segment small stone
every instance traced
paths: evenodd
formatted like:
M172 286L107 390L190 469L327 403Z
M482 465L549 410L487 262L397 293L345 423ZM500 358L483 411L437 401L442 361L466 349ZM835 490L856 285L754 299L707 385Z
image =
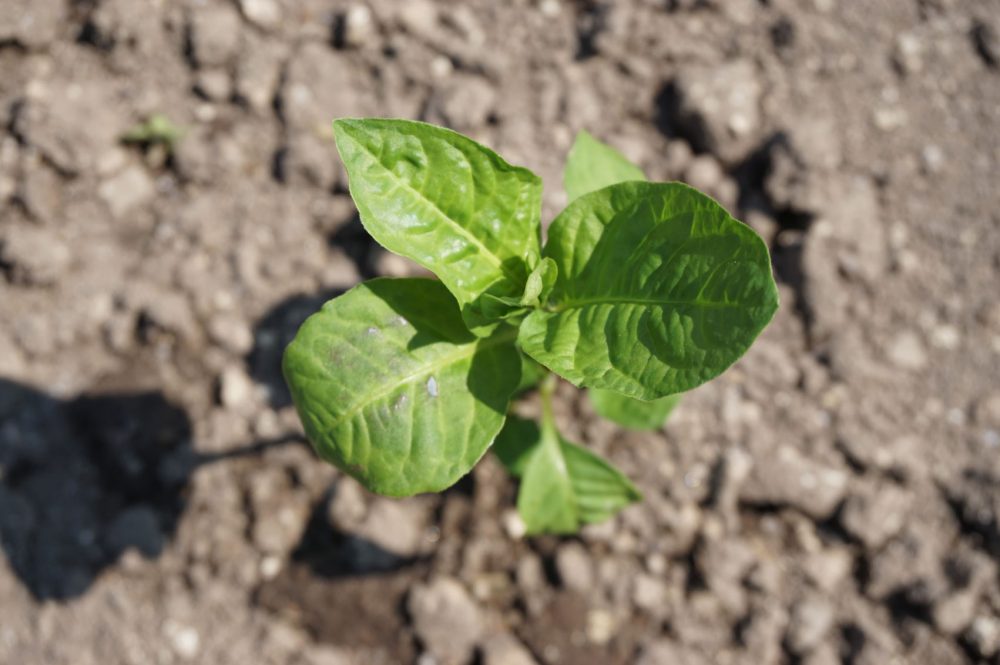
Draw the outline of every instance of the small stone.
M908 121L908 114L904 108L893 106L877 108L873 113L873 120L876 127L883 131L889 132L900 128L906 125Z
M634 665L707 665L707 661L682 643L667 639L660 639L643 647L639 656L635 661Z
M66 4L60 0L9 0L3 9L4 17L0 24L0 43L11 41L30 49L41 48L58 38L60 27L66 24Z
M635 606L655 616L659 615L667 609L668 591L666 584L657 576L645 574L640 574L635 577L632 598Z
M482 665L537 665L530 652L516 638L509 634L503 633L492 637L485 641L482 647Z
M580 543L570 542L561 546L556 553L556 568L562 585L566 588L584 593L588 592L592 589L594 582L594 576L592 563L586 550Z
M812 597L799 601L793 608L791 618L786 636L786 643L790 651L794 654L800 656L807 654L817 647L826 637L834 623L835 616L833 608L825 599L818 597Z
M301 133L292 137L281 156L281 171L284 182L328 189L332 188L338 180L338 171L333 154L331 141L322 139L311 133Z
M68 245L51 229L20 224L11 224L0 232L0 272L4 273L11 282L28 286L43 286L55 283L65 274L70 266L72 254Z
M240 0L240 7L243 14L247 20L261 28L267 30L273 29L279 26L282 18L282 14L281 5L275 0Z
M433 95L429 103L428 114L433 121L464 131L468 131L481 127L486 124L496 104L496 91L483 77L463 75L449 78L444 88Z
M588 641L597 645L605 645L612 639L617 631L619 624L611 612L602 608L596 608L587 612L586 621L586 633Z
M693 187L703 190L712 190L716 188L725 176L721 165L713 156L706 154L695 156L689 163L684 173L684 180Z
M376 34L376 26L373 15L369 7L363 4L355 4L350 7L343 16L343 41L346 46L355 47L361 47L369 43Z
M232 82L229 74L225 69L217 68L211 68L209 69L202 69L197 72L195 86L197 91L206 98L212 101L219 102L225 102L232 96Z
M98 194L108 207L113 217L121 218L136 208L149 202L155 194L155 185L143 167L133 164L99 185Z
M219 380L219 394L221 403L227 408L239 410L246 409L253 405L256 390L253 381L242 367L237 365L231 365L224 370Z
M248 323L241 318L230 314L217 314L210 319L208 326L209 334L213 342L233 353L241 355L249 353L253 349L254 337Z
M961 334L957 327L947 324L942 324L934 327L930 333L930 341L932 346L939 349L947 351L952 351L957 349L961 342Z
M909 330L903 330L896 334L889 344L887 351L888 358L894 365L904 370L917 371L924 369L927 365L928 359L923 343L916 332Z
M763 89L753 62L749 60L736 60L713 67L686 67L674 83L678 98L677 121L685 126L697 144L695 148L717 154L727 161L736 159L748 150L760 123L759 105Z
M202 67L226 65L234 59L239 49L242 26L240 16L232 6L226 3L212 3L203 5L193 10L189 16L188 31L192 54L197 64Z
M907 509L913 499L908 493L890 483L882 486L866 486L862 492L850 495L846 500L840 517L845 530L859 540L869 549L877 549L900 531L904 524L908 514Z
M965 634L966 640L981 658L988 659L1000 654L1000 617L984 615L980 615L975 618Z
M936 628L946 635L958 635L971 625L975 617L975 613L979 600L978 589L969 589L954 593L934 605L932 612L932 617Z
M522 518L516 509L509 509L504 511L501 517L501 522L508 537L514 540L519 540L526 534L527 528Z
M893 54L893 62L901 74L912 74L919 73L923 68L923 45L920 39L912 33L901 33L896 39Z
M404 29L414 35L419 36L434 38L438 30L438 17L437 8L434 3L429 0L409 0L398 9L398 18Z
M811 581L822 591L831 592L839 587L852 571L853 561L851 554L845 549L838 548L817 551L807 556L803 564L804 570Z
M247 40L247 45L236 64L236 73L235 90L237 95L248 102L257 113L271 112L280 80L286 48L283 43L253 37ZM190 141L183 141L182 146Z
M929 174L936 174L941 172L945 164L945 156L943 150L938 146L934 144L929 144L922 149L921 154L921 162L924 170Z
M476 645L482 632L482 625L479 609L462 585L454 578L438 577L425 584L417 585L410 593L407 603L408 610L413 622L415 631L428 653L434 657L439 665L464 665L470 662Z
M845 471L825 466L802 455L797 449L787 445L779 447L768 463L754 465L749 478L740 491L740 500L747 503L791 506L813 518L821 520L830 517L843 499L846 490L848 477Z
M200 649L200 636L197 630L192 627L178 624L173 621L169 620L163 624L163 631L170 643L175 653L182 658L188 660L194 659L197 655Z

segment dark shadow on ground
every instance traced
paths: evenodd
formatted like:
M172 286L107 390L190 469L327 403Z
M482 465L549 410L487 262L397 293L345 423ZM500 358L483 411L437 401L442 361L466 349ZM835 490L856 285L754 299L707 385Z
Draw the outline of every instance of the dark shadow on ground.
M102 570L113 564L125 550L135 547L144 557L157 557L174 530L184 507L184 489L197 459L191 448L191 425L186 413L155 391L91 393L71 400L61 400L16 382L0 379L0 542L13 570L37 600L67 600L83 594Z

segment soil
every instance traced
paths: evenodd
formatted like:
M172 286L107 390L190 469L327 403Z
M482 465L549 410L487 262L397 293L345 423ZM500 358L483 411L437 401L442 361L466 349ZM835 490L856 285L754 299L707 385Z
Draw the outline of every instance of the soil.
M999 663L1000 644L1000 4L995 0L517 0L509 2L290 0L0 0L0 662L23 665L435 663L439 665L788 663L792 664ZM317 459L303 442L278 367L281 350L305 315L365 277L414 274L416 267L373 246L359 225L331 139L331 118L373 114L422 119L464 131L545 178L544 218L562 208L561 167L575 132L584 128L621 149L656 179L681 179L708 191L759 231L772 247L783 307L749 354L721 378L688 394L662 432L632 433L596 419L586 399L564 384L557 406L566 435L613 459L644 491L645 501L573 538L523 538L513 509L516 487L491 457L443 495L394 501L372 496ZM122 142L123 135L157 115L182 132L175 142Z

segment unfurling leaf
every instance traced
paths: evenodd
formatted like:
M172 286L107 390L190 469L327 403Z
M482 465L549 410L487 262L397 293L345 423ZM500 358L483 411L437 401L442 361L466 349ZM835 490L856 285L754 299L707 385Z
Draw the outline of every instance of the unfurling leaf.
M469 471L487 449L504 424L510 396L519 383L521 362L514 344L514 328L504 326L488 338L475 338L464 325L454 298L440 282L426 279L377 279L365 283L332 300L303 324L284 356L283 369L308 437L320 456L356 478L370 490L392 497L444 490Z

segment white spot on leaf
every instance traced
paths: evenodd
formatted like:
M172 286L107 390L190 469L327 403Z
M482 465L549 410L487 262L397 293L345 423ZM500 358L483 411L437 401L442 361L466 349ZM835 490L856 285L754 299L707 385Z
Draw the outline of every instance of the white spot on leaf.
M436 381L433 376L428 378L426 385L428 394L432 397L437 397L439 393L438 392L438 386Z
M370 336L375 336L379 334L380 334L380 330L376 327L370 327L366 329L366 334Z

